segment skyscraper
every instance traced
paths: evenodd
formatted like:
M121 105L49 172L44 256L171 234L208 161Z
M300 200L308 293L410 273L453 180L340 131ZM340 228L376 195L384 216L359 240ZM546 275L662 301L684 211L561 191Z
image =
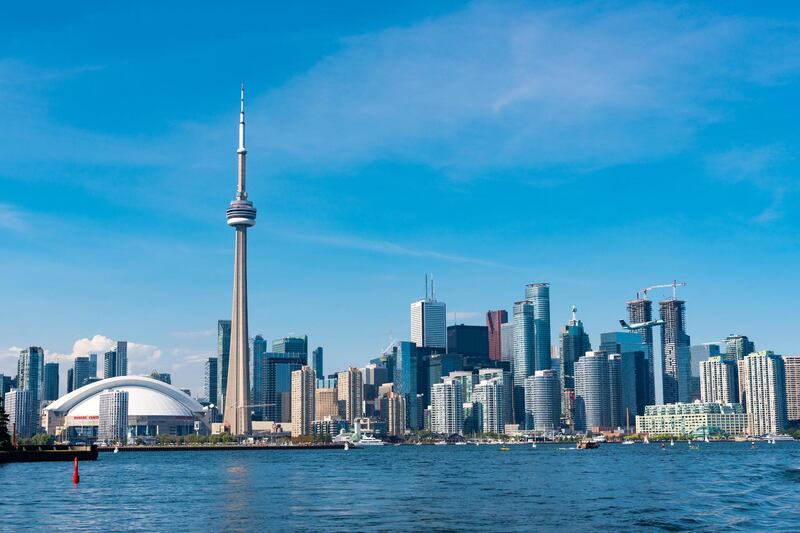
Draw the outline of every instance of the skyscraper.
M577 307L572 306L572 319L564 326L562 326L559 338L560 372L561 389L569 389L574 390L574 363L587 352L592 350L589 335L585 333L582 321L577 318Z
M716 354L705 361L701 361L699 369L700 379L700 397L702 403L718 403L725 404L738 402L738 374L736 361Z
M737 361L742 359L751 353L755 352L755 344L749 340L747 336L731 334L724 340L725 351L727 355Z
M559 377L555 370L537 370L534 375L526 378L525 387L527 428L540 432L553 432L560 429L561 395Z
M394 381L395 389L399 394L403 394L406 399L407 423L407 427L415 429L419 429L418 423L417 403L416 398L418 393L417 380L417 364L416 343L405 341L397 341L386 351L390 352L389 357L395 360Z
M312 366L315 371L316 375L321 377L324 376L323 355L323 348L320 346L313 350L312 355Z
M306 336L298 337L300 336L290 336L277 339L272 342L272 353L297 353L308 354L308 337Z
M229 363L231 328L231 320L218 320L217 331L217 397L215 402L221 413L223 412L225 396L227 392L227 380Z
M785 371L783 359L771 351L761 351L752 353L739 361L739 372L744 374L746 409L748 420L748 433L753 436L760 436L768 434L775 434L785 429L788 425L786 407Z
M74 388L74 372L73 368L69 368L67 371L67 393L73 392Z
M446 306L444 302L437 302L434 291L429 299L426 293L426 298L412 303L410 307L411 315L411 341L419 347L424 347L446 349L447 345L446 328Z
M656 396L654 361L654 349L652 329L652 325L646 325L629 331L640 334L648 359L648 392L647 405L654 405ZM653 321L652 314L652 301L646 298L640 299L638 298L627 302L628 318L630 324L647 324Z
M533 304L534 310L534 370L542 370L551 369L551 342L550 319L550 287L549 283L531 283L526 286L526 300Z
M104 352L103 379L115 377L117 368L116 363L116 351L112 351ZM70 380L70 386L74 388L74 375L72 380Z
M691 376L699 376L700 363L703 361L707 361L711 357L721 355L720 347L719 343L711 342L713 343L705 343L698 345L694 345L690 346L691 366Z
M800 420L800 355L796 356L783 356L784 362L786 381L786 387L787 420L790 425L797 425Z
M9 418L8 427L9 434L15 431L18 438L29 438L38 432L39 426L39 407L32 390L25 390L13 389L4 395L4 408Z
M462 434L464 425L463 392L461 382L457 379L447 377L442 379L441 383L433 384L431 395L431 432L445 435Z
M479 382L485 381L496 378L501 381L503 388L503 426L507 423L511 423L513 419L513 403L512 399L513 385L513 376L510 371L500 368L489 368L485 369L480 369L478 374Z
M334 418L340 418L339 413L337 387L332 387L330 388L317 388L315 392L315 418L318 420L323 420L327 417Z
M513 365L514 357L514 323L506 323L501 325L500 329L501 345L501 361L507 362Z
M44 352L42 347L32 347L23 349L20 353L17 369L17 388L22 391L30 391L32 395L32 401L38 413L43 396L44 374Z
M267 372L268 367L267 362L267 341L260 335L256 335L253 340L252 353L252 402L253 406L251 411L255 420L263 420L267 419L266 406L266 394Z
M120 389L104 390L99 396L98 440L104 442L109 443L118 442L125 443L127 438L129 406L128 407L129 396L129 392Z
M116 361L115 359L116 367L115 376L124 376L128 375L128 364L127 351L128 345L127 341L118 341L116 344ZM96 373L96 367L95 370Z
M308 366L305 366L292 372L292 386L291 390L292 406L292 436L312 435L312 423L315 419L315 390L316 378L314 370Z
M73 390L80 388L89 383L91 378L95 377L90 359L88 356L77 356L73 362Z
M254 399L257 409L263 409L263 418L272 421L287 421L291 414L291 373L301 368L307 364L307 355L303 353L282 353L266 352L266 384L263 397Z
M489 360L488 330L487 326L481 326L460 324L447 327L447 352L460 354L480 359Z
M224 409L223 425L234 435L248 435L251 431L251 419L249 403L250 389L249 376L250 370L248 334L247 273L247 229L255 225L256 211L246 192L246 162L244 104L244 88L242 85L239 129L238 166L238 183L236 196L227 211L227 224L235 228L236 237L234 267L233 302L233 310L231 324L231 340L228 367L228 376Z
M534 374L535 368L534 358L535 354L534 333L534 305L526 300L515 302L513 313L514 335L514 362L513 366L514 388L513 404L514 414L514 423L525 424L524 393L524 386L525 378Z
M607 428L611 426L610 383L610 376L607 355L603 352L588 352L575 363L575 429L579 431L586 431L595 428Z
M506 310L495 310L486 312L486 321L488 336L489 359L493 361L498 361L502 360L502 325L508 323L508 314Z
M473 407L476 411L477 431L484 433L493 433L500 434L504 433L505 419L505 393L504 380L500 377L493 377L482 381L474 386L473 399Z
M405 435L407 415L406 413L407 405L405 396L393 391L389 391L382 403L386 406L384 416L387 422L387 434L392 436L401 438Z
M351 367L344 371L338 373L338 386L337 384L339 408L341 417L352 424L356 418L362 417L363 386L363 382L361 373L358 368Z
M43 400L48 402L58 399L59 395L59 364L56 362L45 363L44 372L44 396Z
M612 378L619 380L611 385L616 388L612 394L612 402L619 402L612 406L612 425L616 427L628 426L635 422L635 415L643 415L649 396L649 363L640 334L631 332L610 332L601 334L601 341L599 350L608 354L615 354L620 356L613 359L618 368L610 368ZM610 366L612 357L609 355Z
M662 322L661 329L662 359L663 403L690 403L690 383L691 371L690 338L685 331L685 302L675 298L671 298L659 302Z
M204 367L204 398L210 403L214 405L217 400L217 383L218 379L217 375L218 371L218 359L215 357L209 357L206 361Z

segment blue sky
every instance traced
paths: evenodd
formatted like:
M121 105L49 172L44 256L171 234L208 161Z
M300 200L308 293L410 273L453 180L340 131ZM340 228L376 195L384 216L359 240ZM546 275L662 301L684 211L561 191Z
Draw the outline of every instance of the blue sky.
M717 340L732 332L748 334L759 347L800 354L792 324L796 317L800 183L798 179L800 6L793 3L748 7L748 3L500 3L424 2L378 7L371 3L267 4L141 4L129 5L83 4L7 8L0 30L0 372L12 372L19 346L41 345L62 361L121 338L132 342L132 371L172 371L174 383L200 392L203 359L215 351L214 323L230 315L233 233L224 223L224 211L234 192L238 88L243 79L248 91L248 188L260 214L250 237L250 327L269 338L307 333L312 344L326 347L328 370L366 362L393 338L408 338L408 304L424 292L424 272L435 272L439 297L465 322L481 324L485 310L510 307L530 281L551 281L553 328L566 321L575 303L595 344L601 332L615 329L636 289L677 279L686 281L687 324L694 343Z

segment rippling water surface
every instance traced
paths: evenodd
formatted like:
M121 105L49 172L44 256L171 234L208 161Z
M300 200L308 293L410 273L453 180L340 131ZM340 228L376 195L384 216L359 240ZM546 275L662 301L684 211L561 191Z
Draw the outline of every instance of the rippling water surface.
M709 443L692 452L684 442L662 450L658 444L626 446L607 444L596 450L579 451L558 445L516 446L502 453L497 446L388 446L359 450L133 453L101 454L99 461L81 463L81 484L72 486L70 463L13 464L0 466L0 531L143 530L227 531L344 530L465 530L506 531L611 529L616 530L800 530L800 443L789 442L752 448L746 443Z

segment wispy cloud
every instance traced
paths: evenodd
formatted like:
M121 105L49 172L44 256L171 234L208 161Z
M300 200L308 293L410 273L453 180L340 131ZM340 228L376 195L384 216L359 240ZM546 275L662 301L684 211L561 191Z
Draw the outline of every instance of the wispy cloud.
M8 204L0 203L0 229L3 229L18 232L24 231L28 227L25 223L25 215L15 207Z
M794 159L793 155L786 147L778 145L767 145L754 147L739 147L709 156L708 165L711 174L725 182L734 183L748 183L754 187L768 193L772 197L769 205L752 218L753 222L764 224L780 219L783 215L783 206L786 195L800 191L797 180L787 168Z
M215 335L216 331L212 329L204 329L206 330L182 331L175 331L170 334L173 336L183 338L194 338L211 337Z
M384 240L373 240L345 234L321 234L299 233L272 229L274 233L282 237L336 247L373 252L383 254L425 258L449 262L461 263L513 270L518 269L516 267L474 257L446 253L413 247Z

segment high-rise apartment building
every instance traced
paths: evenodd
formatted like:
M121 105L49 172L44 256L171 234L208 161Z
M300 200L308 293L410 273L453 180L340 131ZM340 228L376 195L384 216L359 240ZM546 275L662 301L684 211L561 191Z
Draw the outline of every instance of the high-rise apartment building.
M338 373L338 383L337 387L340 416L352 424L357 418L362 417L363 386L363 382L361 373L358 368L351 367L346 370Z
M116 367L115 376L124 376L128 375L128 362L127 351L128 345L127 341L117 341L116 346L116 361L115 359Z
M447 377L457 380L461 383L462 387L463 403L469 403L473 401L473 394L474 388L478 383L478 375L469 370L465 371L463 370L450 372Z
M382 403L385 407L381 410L385 410L384 416L387 423L387 434L396 437L401 438L405 435L407 415L406 412L406 397L391 390L385 397Z
M89 357L87 356L77 356L73 362L73 390L80 388L89 383L96 374L96 368L94 368Z
M431 298L427 298L412 303L410 307L411 317L411 341L419 347L438 348L444 350L447 346L446 319L446 304Z
M741 335L731 334L724 340L725 352L730 358L739 361L751 353L755 352L755 346L753 342L749 340L747 336Z
M739 361L739 372L744 375L746 410L748 418L748 430L750 435L759 436L778 433L787 427L785 367L783 359L771 351L758 351L750 354Z
M603 352L588 352L575 363L575 429L579 431L586 431L595 428L607 428L611 426L610 384L610 375L607 355Z
M506 323L501 325L500 329L501 345L501 361L506 362L513 365L514 359L514 323Z
M493 361L498 361L503 360L502 355L502 325L508 323L508 314L506 310L496 310L492 311L488 311L486 315L486 320L488 340L489 359Z
M315 391L315 418L318 420L323 420L327 417L334 419L339 417L338 396L337 387L332 387L330 388L317 388Z
M107 379L116 376L116 351L112 350L104 353L103 364L103 379ZM74 375L72 380L70 382L70 386L74 386Z
M73 392L74 388L74 369L70 367L67 371L67 393Z
M501 381L503 388L503 424L510 423L513 419L513 403L512 399L513 383L513 376L511 372L502 368L488 368L484 369L480 369L478 374L479 382L497 378Z
M659 302L661 319L665 323L661 324L663 403L690 403L691 358L690 351L690 339L685 330L685 302L674 298L670 298Z
M312 366L315 371L316 375L320 377L324 376L323 355L323 347L319 346L313 350L312 355Z
M473 407L477 424L477 431L483 433L493 433L500 434L504 433L506 405L504 380L500 377L493 377L483 380L474 386L473 397Z
M227 384L229 364L231 329L231 320L218 320L217 329L217 393L216 404L220 413L224 412L224 404Z
M42 348L33 346L23 349L20 353L17 369L17 388L21 391L30 391L33 397L33 402L38 412L43 397L44 373L44 352Z
M559 339L560 377L562 389L567 389L574 390L574 365L577 360L591 350L591 345L589 337L585 332L582 321L577 318L577 307L572 306L572 318L566 325L562 326Z
M515 302L513 313L514 337L514 358L513 365L514 391L513 398L514 422L523 425L525 421L524 396L524 383L526 378L535 372L535 339L534 305L527 300Z
M218 393L217 387L218 383L218 359L215 357L209 357L204 364L204 396L207 402L213 404L217 401Z
M291 414L291 373L301 368L307 364L307 355L303 353L281 353L267 352L265 356L266 360L266 381L263 397L253 398L253 403L263 410L263 419L273 421L287 421Z
M784 362L786 381L786 387L787 420L790 425L797 425L800 420L800 355L796 356L783 356Z
M654 405L656 396L655 371L654 364L655 356L653 340L652 325L644 325L630 331L640 335L642 339L643 349L647 355L648 359L648 395L646 405ZM628 318L630 324L648 324L653 321L652 308L652 301L646 298L640 299L638 298L627 302Z
M56 362L45 363L44 370L44 395L43 400L47 402L53 401L59 398L59 364Z
M550 317L550 287L549 283L531 283L526 286L526 299L534 306L534 370L542 370L551 369L551 340Z
M560 427L561 399L560 381L557 371L550 369L546 370L537 370L534 375L526 378L525 385L526 407L526 425L528 429L532 429L536 431L549 433L558 431Z
M455 434L462 434L464 424L463 393L461 381L447 377L442 379L441 383L433 384L431 395L431 429L433 433L442 434L447 436Z
M129 407L129 392L117 389L103 391L99 396L98 440L109 444L114 442L125 443L127 439Z
M10 434L16 433L17 437L21 439L31 437L39 431L39 405L32 390L25 390L13 389L4 395L4 408L9 418L8 425L8 430Z
M4 375L0 372L0 396L5 397L3 396L13 388L16 388L16 382L9 376Z
M291 395L292 401L292 435L297 436L312 435L312 423L315 419L315 391L316 377L315 372L310 366L303 366L301 369L293 371L291 375L292 379Z
M716 355L710 356L708 360L700 362L699 372L700 376L700 398L702 403L717 403L726 404L739 402L738 386L739 382L738 375L738 368L735 360L731 360L726 356Z

